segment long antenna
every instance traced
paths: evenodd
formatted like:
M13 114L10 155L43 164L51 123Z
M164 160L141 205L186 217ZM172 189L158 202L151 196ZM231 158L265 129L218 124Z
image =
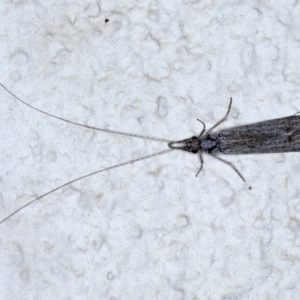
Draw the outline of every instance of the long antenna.
M129 136L137 138L152 140L162 142L172 142L169 140L163 139L150 136L145 136L129 133L113 130L105 129L87 125L85 125L56 116L39 109L27 103L23 100L21 99L12 92L1 83L0 82L0 86L20 102L36 111L59 120L63 121L79 126L103 132L116 134Z
M30 205L35 202L56 191L64 187L80 180L91 176L96 174L116 168L133 163L137 162L138 161L161 155L169 152L173 150L171 149L167 149L154 154L149 155L136 159L124 162L110 167L93 172L83 176L79 177L49 191L44 194L41 195L35 199L22 206L2 220L0 223L0 225L17 213Z

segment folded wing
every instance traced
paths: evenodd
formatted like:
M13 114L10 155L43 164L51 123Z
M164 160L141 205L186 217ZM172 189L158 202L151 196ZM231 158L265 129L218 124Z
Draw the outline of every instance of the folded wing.
M217 141L217 147L210 153L217 154L221 153L226 154L243 154L266 153L272 153L295 152L300 151L300 116L291 116L289 117L281 118L232 128L221 131L215 134L211 134L210 136Z

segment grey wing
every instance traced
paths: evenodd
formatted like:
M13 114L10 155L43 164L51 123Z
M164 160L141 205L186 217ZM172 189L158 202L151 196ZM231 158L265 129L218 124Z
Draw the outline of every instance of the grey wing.
M300 116L292 116L288 117L277 119L227 129L211 135L217 142L217 147L210 152L216 154L220 153L227 154L243 154L266 153L272 153L295 152L300 151Z

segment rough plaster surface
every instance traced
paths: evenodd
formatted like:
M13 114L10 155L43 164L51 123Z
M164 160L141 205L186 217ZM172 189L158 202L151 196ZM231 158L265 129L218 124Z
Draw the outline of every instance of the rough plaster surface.
M0 226L0 299L286 299L299 299L300 262L300 153L225 157L236 165L246 179L246 184L227 166L209 157L205 157L205 169L195 178L199 164L196 156L175 151L168 154L90 177L55 192L17 214ZM297 0L274 1L166 1L31 1L1 1L0 50L1 82L30 104L55 115L89 125L176 140L185 138L201 131L201 125L195 118L200 118L210 127L225 114L230 96L234 99L232 111L228 120L221 128L291 115L300 110L300 17L300 4ZM95 132L68 124L38 113L18 102L4 91L0 90L1 131L0 219L34 198L72 179L109 166L167 148L166 144Z

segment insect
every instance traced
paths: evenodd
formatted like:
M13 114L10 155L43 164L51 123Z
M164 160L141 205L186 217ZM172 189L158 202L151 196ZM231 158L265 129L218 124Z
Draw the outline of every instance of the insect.
M198 153L201 164L197 176L202 169L203 163L203 152L209 154L218 159L231 166L244 181L245 180L239 171L231 163L220 158L216 155L223 154L252 154L275 153L296 152L300 151L300 116L295 115L261 122L227 129L221 131L216 133L211 133L212 130L221 123L226 120L230 110L232 102L232 98L230 98L230 102L228 110L225 116L215 125L209 130L205 132L205 124L199 119L197 120L203 124L203 129L198 138L194 136L185 140L169 143L169 148L184 150L193 153Z
M172 141L160 138L149 136L145 136L100 128L74 122L51 114L43 111L30 105L18 97L2 84L0 82L0 86L16 99L20 102L36 111L65 122L95 130L109 133L116 134L168 143L169 149L164 150L157 153L121 163L110 167L93 172L65 183L27 203L9 215L0 222L1 224L31 204L60 189L75 182L90 176L142 160L167 153L176 149L187 151L191 153L198 154L200 161L200 167L196 176L201 172L204 162L203 157L203 153L208 154L227 164L245 181L242 175L232 163L218 157L219 154L243 154L266 153L274 153L293 152L300 151L300 116L292 116L227 129L214 133L211 131L227 119L232 105L232 99L231 97L228 109L224 117L211 128L207 132L205 124L201 120L197 119L204 127L198 137L194 136L190 138L179 141Z

